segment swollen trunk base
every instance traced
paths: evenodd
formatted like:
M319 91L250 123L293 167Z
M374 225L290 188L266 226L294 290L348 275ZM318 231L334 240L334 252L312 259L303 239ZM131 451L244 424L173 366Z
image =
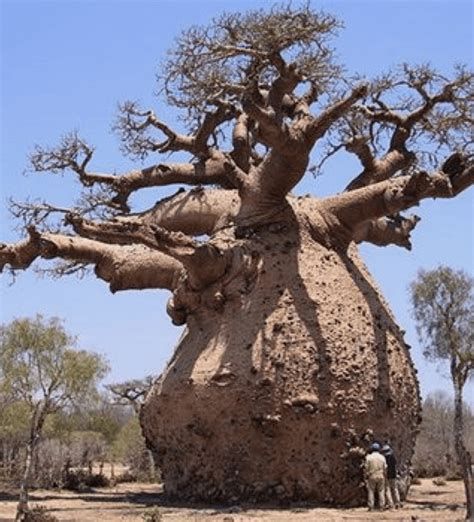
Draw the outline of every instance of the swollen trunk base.
M401 332L353 246L345 254L301 237L268 232L252 245L260 258L254 282L234 281L227 289L227 301L220 312L206 308L188 317L187 326L171 362L148 396L141 413L143 432L162 472L166 494L176 499L226 502L311 500L320 503L356 506L366 500L361 467L367 447L372 440L390 440L402 469L407 471L413 452L420 410L420 397L414 368Z

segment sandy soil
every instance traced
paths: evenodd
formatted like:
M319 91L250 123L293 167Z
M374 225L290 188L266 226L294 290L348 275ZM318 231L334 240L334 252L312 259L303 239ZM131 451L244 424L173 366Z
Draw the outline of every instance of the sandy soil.
M256 508L243 505L219 508L206 506L197 506L177 505L166 503L161 495L161 486L146 484L121 484L113 488L99 489L86 493L75 493L63 491L35 491L32 497L32 504L42 504L61 521L82 522L143 521L143 514L158 507L164 522L188 521L197 522L294 522L384 521L413 522L435 521L440 522L465 520L465 512L463 501L463 486L461 482L448 482L443 486L435 486L431 479L424 479L421 485L412 486L408 500L400 511L370 512L363 508L345 509L312 508L306 505L294 505L290 507ZM10 493L0 491L0 522L12 521L15 511L16 500Z

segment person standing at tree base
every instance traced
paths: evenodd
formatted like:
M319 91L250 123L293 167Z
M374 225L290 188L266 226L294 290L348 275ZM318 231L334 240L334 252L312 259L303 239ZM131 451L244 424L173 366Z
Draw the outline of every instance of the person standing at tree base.
M382 455L385 457L387 465L386 496L386 498L388 507L397 509L401 507L400 495L397 482L397 463L392 449L388 443L385 443L381 451Z
M365 476L368 494L368 507L369 511L374 510L375 504L375 494L377 494L379 507L382 511L385 507L385 486L387 469L387 465L385 457L380 452L381 447L379 443L375 442L370 446L370 452L365 459Z

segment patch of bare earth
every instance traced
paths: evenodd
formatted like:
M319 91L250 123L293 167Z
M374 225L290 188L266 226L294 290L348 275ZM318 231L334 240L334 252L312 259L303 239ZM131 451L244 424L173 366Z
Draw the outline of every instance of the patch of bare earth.
M462 481L447 482L444 486L435 486L431 479L423 479L421 485L412 486L408 500L402 509L382 512L369 512L364 508L339 509L333 508L316 508L303 504L299 505L266 507L259 508L243 504L229 507L212 507L201 505L184 505L169 503L163 498L161 486L152 484L131 483L118 485L112 488L91 490L91 492L77 493L65 491L35 491L32 497L32 503L46 506L49 512L61 521L82 522L142 521L145 513L157 507L161 513L163 522L180 521L205 522L252 522L256 521L273 522L297 522L376 521L422 522L427 521L445 522L450 521L463 521L465 517L464 499ZM14 517L16 504L16 498L10 493L0 491L0 522L12 521Z

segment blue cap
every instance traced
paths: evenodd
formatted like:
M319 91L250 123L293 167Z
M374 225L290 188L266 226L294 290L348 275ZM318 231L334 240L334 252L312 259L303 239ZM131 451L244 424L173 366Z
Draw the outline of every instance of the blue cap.
M375 443L372 443L370 448L371 448L372 451L380 451L381 447L379 443L377 442L373 442Z

